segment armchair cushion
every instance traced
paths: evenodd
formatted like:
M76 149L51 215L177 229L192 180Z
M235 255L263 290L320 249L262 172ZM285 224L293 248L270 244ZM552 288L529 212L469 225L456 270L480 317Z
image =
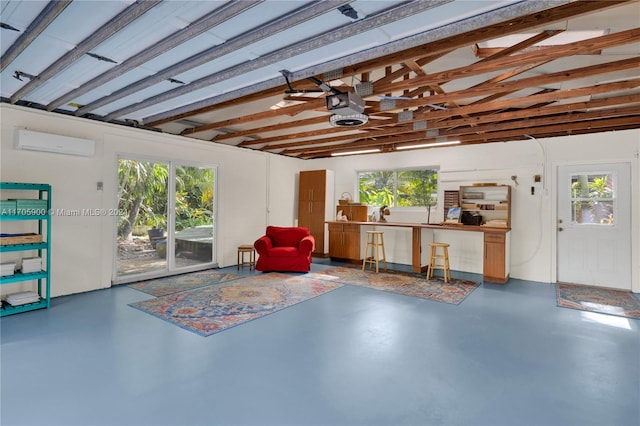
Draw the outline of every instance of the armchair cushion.
M274 247L297 247L303 238L310 235L308 228L300 227L284 227L268 226L266 230L266 236L270 238Z
M256 266L256 270L263 271L286 271L305 272L309 271L312 260L311 254L315 245L315 241L308 228L302 227L284 227L268 226L266 230L266 234L255 241L254 246L259 256Z
M267 251L268 256L272 256L297 257L301 254L297 247L274 247Z

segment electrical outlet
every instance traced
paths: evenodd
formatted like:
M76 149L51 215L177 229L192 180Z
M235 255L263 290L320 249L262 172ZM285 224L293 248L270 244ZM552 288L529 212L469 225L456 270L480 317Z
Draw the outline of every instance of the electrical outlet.
M96 186L98 191L102 191L103 189L103 182L97 182L97 186Z

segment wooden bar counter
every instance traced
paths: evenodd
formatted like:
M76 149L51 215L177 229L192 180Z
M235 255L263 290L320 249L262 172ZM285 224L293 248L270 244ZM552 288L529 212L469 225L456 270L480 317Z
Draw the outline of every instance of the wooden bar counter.
M338 221L327 221L329 232L329 256L336 259L357 262L362 262L360 243L360 227L364 226L412 228L412 271L418 273L424 272L425 267L421 263L421 234L423 229L455 231L480 232L484 234L483 277L486 282L505 283L509 280L509 234L510 228L496 228L492 227L456 224L446 224L445 225L420 223Z

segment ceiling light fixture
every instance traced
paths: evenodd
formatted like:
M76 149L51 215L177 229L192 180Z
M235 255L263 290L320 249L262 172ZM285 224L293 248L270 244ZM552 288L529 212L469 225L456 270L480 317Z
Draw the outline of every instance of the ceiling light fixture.
M327 110L333 113L330 117L329 121L332 127L354 127L363 125L368 122L368 116L364 112L366 104L364 100L355 92L342 92L328 83L314 77L307 77L307 79L317 85L320 88L311 92L320 92L326 94L325 101ZM293 89L290 82L292 74L289 70L284 69L279 71L285 79L288 89L284 93L288 95L298 95L310 92L306 90L301 90ZM275 105L270 108L275 109L279 106Z
M458 140L454 141L450 141L438 142L420 144L406 145L402 146L398 146L394 149L398 150L401 150L417 148L423 148L430 147L443 146L460 144L462 142Z
M368 116L364 114L359 114L341 115L335 114L330 117L330 124L334 127L355 127L363 125L368 122Z
M378 148L374 149L369 149L353 151L336 152L332 152L330 156L342 156L360 154L372 153L376 153L382 151Z

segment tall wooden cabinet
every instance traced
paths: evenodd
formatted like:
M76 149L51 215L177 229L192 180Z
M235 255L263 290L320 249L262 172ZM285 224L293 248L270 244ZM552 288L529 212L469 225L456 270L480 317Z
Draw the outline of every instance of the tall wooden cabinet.
M314 254L324 256L329 250L329 237L326 227L325 221L334 219L334 172L330 170L315 170L311 171L300 171L299 177L298 218L298 226L310 228L310 233L315 237L315 247Z

